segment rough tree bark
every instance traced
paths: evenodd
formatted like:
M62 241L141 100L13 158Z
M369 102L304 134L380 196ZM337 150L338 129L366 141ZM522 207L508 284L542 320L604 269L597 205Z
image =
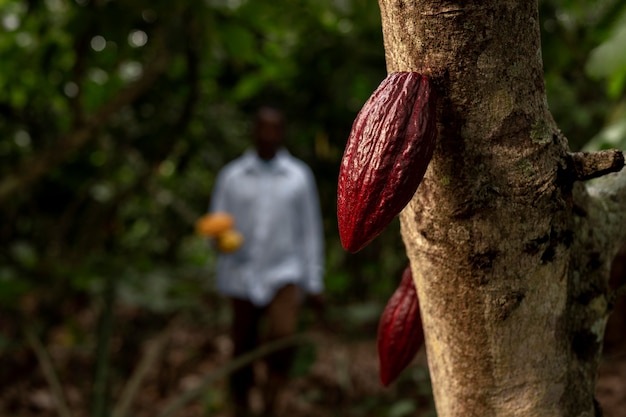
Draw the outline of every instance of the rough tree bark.
M600 416L593 394L604 329L612 300L607 284L610 262L626 235L626 174L609 174L591 182L582 182L621 169L625 160L619 150L590 154L571 153L548 108L545 96L537 4L530 0L481 0L452 2L432 0L379 0L388 72L415 71L432 76L441 97L438 107L439 133L437 149L416 195L400 215L402 235L409 257L420 300L435 401L439 417L464 416Z

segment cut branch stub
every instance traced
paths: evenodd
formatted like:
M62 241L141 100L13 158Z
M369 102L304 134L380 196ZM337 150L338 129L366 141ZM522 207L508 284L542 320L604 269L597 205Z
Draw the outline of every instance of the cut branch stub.
M569 154L571 161L571 169L576 180L585 181L609 174L609 173L618 172L625 166L625 158L623 152L617 149L611 149L594 152L575 152Z
M437 135L436 116L436 96L429 78L415 72L395 72L387 76L364 105L354 121L340 167L337 209L340 238L345 249L356 253L381 233L410 200L421 182L432 156Z
M382 314L378 329L377 343L380 369L380 379L383 385L387 386L396 379L403 370L408 366L424 343L424 335L422 326L418 300L410 266L407 266L403 273L401 283L389 300Z

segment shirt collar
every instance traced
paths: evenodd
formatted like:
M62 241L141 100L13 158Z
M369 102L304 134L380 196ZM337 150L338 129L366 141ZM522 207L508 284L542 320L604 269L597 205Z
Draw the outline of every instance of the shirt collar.
M269 161L262 160L254 149L250 149L245 152L246 166L246 172L252 173L256 173L269 170L271 172L282 173L286 173L288 169L287 166L287 161L290 155L290 154L285 148L281 148L277 152L274 158Z

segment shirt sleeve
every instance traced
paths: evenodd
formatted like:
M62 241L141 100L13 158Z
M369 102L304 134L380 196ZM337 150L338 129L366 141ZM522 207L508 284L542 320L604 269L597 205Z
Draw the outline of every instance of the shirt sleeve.
M322 292L324 288L323 276L324 272L324 247L323 230L318 192L313 174L309 170L305 170L305 186L302 211L303 219L303 243L302 247L305 266L305 273L304 288L306 292L313 294L318 294Z

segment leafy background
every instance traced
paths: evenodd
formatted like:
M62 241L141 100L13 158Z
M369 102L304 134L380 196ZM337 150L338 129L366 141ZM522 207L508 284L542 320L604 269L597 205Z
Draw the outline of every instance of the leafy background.
M378 315L396 285L407 262L396 221L366 249L354 255L344 252L338 239L335 212L336 177L343 148L355 114L386 74L378 5L372 0L307 0L268 2L237 0L130 0L0 0L0 313L0 416L57 415L56 399L65 398L74 415L109 416L123 388L151 346L164 346L151 364L155 369L132 399L137 415L154 415L154 407L185 391L185 378L228 364L227 307L213 287L214 252L193 231L193 222L205 211L217 170L248 147L250 114L264 102L283 106L289 118L289 149L312 166L317 178L324 219L326 254L327 340L303 350L297 366L302 376L335 375L324 383L301 382L302 403L316 404L329 415L410 415L418 410L433 414L424 357L394 387L384 390L377 386L374 340ZM575 151L626 146L626 4L619 0L540 0L540 12L546 85L551 112ZM228 409L221 382L208 386L182 415L218 415ZM358 366L322 371L314 366L336 359L344 349L346 357L364 357ZM355 372L369 372L370 388L355 383ZM51 359L59 390L46 375L45 358ZM318 326L311 312L306 312L302 327Z

